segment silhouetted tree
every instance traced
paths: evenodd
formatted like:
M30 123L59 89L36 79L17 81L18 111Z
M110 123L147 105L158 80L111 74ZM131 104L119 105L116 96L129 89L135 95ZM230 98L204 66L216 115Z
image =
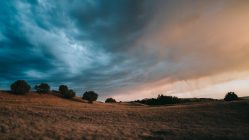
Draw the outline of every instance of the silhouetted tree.
M68 91L68 87L65 85L60 85L59 88L60 93L62 94Z
M158 97L156 98L148 98L140 100L133 101L131 102L136 102L148 105L158 105L175 104L183 103L194 102L203 102L216 101L215 99L207 98L186 98L188 99L173 97L175 96L170 96L158 95Z
M228 92L225 96L224 100L227 101L229 101L238 100L238 96L233 92Z
M158 95L157 99L157 103L158 105L169 104L175 104L180 102L180 99L176 97L172 96L170 96Z
M68 88L66 85L60 85L59 88L60 94L61 92L62 97L69 99L75 96L75 92L73 90L69 89Z
M19 80L15 81L15 82L11 84L10 88L11 88L12 93L17 94L24 94L28 92L29 92L30 88L31 88L26 81L22 80Z
M116 103L116 100L112 98L107 98L105 101L105 103Z
M64 93L63 92L63 97L69 99L75 96L75 92L74 91L70 89L71 90L69 90Z
M152 98L140 100L134 101L136 102L149 105L160 105L171 104L175 104L185 102L185 101L176 97L172 96L157 95L159 96L156 98Z
M93 91L87 91L83 94L82 99L87 100L88 100L89 103L93 103L92 102L97 100L98 96L98 94Z
M48 93L50 90L50 86L46 83L41 83L40 85L36 85L35 88L38 93Z

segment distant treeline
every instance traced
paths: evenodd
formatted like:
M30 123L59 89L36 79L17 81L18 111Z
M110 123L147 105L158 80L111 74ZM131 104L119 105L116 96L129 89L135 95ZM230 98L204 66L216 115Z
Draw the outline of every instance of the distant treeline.
M158 97L156 98L145 98L147 99L132 101L135 102L140 103L148 105L158 105L175 104L183 103L194 102L201 102L210 101L214 101L217 99L205 98L180 98L172 96L158 95Z
M141 100L132 101L132 102L143 103L141 104L152 105L158 105L175 104L184 103L195 102L199 102L216 101L216 99L208 98L180 98L173 96L158 95L158 97L156 98L148 98ZM21 95L28 93L31 89L31 86L24 80L18 80L14 82L10 85L10 87L11 91L6 91L8 92ZM75 97L76 93L71 89L69 89L67 85L60 85L58 90L52 90L52 94L53 93L60 96L64 98L70 99L74 97ZM97 101L98 95L95 91L85 91L83 94L82 99L87 100L88 100L89 103L93 103L93 101ZM42 94L51 93L51 92L49 84L45 83L40 83L42 84L35 85L34 90L35 88L37 93ZM228 92L225 96L224 100L227 101L232 101L237 100L239 99L237 95L233 92ZM115 99L111 98L107 98L105 102L108 103L114 103L118 102Z

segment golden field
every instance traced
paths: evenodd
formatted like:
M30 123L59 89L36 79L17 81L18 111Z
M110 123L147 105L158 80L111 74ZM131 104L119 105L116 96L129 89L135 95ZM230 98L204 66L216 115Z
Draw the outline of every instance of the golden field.
M73 100L64 99L51 94L42 94L30 93L26 95L15 95L8 93L0 92L0 140L11 139L59 139L105 139L109 140L114 139L159 139L175 140L182 139L186 140L205 139L209 140L216 139L222 140L229 139L234 140L238 139L243 140L249 139L249 99L231 102L218 101L212 102L184 104L168 106L148 106L139 104L123 103L110 104L98 102L90 104L76 96Z

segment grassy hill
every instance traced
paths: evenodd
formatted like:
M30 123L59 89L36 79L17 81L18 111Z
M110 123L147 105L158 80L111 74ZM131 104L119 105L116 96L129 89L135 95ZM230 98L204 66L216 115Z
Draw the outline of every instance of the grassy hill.
M185 105L159 106L153 107L144 105L128 103L107 104L96 102L89 104L77 97L72 100L63 99L56 96L47 94L43 95L35 94L31 93L26 95L14 95L0 91L0 138L3 139L75 139L160 139L208 139L229 139L233 140L238 139L244 140L249 138L249 100L244 100L232 102L225 102L221 101L213 102L197 103Z
M249 96L244 96L246 97L240 97L240 98L245 100L249 100Z

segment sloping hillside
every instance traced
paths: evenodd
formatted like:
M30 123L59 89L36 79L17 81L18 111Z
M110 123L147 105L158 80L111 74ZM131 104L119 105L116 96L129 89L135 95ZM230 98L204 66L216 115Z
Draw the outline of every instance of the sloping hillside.
M0 95L0 135L1 139L84 139L171 139L242 139L240 140L249 139L249 100L233 102L214 102L189 105L161 106L155 107L125 104L111 104L99 103L89 104L79 98L73 101L64 99L51 95L27 94L29 95L19 96L1 92Z

